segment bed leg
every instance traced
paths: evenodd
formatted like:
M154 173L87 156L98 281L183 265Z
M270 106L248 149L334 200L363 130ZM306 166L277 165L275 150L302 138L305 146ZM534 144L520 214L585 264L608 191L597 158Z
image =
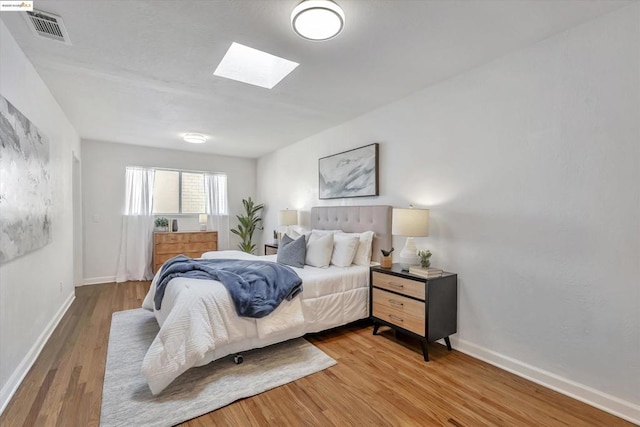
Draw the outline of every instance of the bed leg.
M237 354L233 356L233 360L236 365L243 363L243 356L241 354Z

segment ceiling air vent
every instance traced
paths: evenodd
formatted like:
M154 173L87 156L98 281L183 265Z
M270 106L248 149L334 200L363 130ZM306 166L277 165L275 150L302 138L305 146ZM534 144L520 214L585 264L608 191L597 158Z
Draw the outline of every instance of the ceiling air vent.
M37 35L51 40L55 40L70 45L71 43L68 34L61 17L50 13L37 10L31 11L27 11L25 16L31 28L35 33Z

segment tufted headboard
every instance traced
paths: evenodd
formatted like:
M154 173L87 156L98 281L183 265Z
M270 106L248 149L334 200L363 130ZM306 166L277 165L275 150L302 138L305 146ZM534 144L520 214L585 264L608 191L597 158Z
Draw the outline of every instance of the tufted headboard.
M391 250L392 240L391 228L392 226L392 207L387 205L374 205L372 206L332 206L312 207L310 220L312 229L339 229L345 232L351 232L355 233L367 231L372 231L375 233L372 246L372 261L379 261L381 254L380 249Z

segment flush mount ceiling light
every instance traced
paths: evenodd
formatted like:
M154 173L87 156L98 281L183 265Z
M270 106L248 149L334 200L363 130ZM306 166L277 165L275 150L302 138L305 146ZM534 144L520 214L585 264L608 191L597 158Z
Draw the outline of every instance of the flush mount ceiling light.
M338 35L343 29L345 20L345 16L342 8L332 1L328 0L305 0L296 6L292 12L291 17L291 22L293 30L302 37L310 40L319 41L328 40Z
M217 76L226 78L261 87L271 89L296 68L300 64L235 42L233 42L213 74Z
M197 133L186 133L183 138L186 142L197 144L205 143L207 141L207 137L205 135Z

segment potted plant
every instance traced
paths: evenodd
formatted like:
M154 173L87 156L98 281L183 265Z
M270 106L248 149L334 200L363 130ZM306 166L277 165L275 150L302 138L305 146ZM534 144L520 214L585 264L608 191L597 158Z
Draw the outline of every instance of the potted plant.
M167 218L163 217L157 217L154 222L155 226L158 231L164 231L164 232L168 231L168 227L169 223Z
M420 264L422 268L426 268L430 267L431 263L430 262L430 258L432 254L429 250L420 250L416 252L420 259Z
M231 232L239 236L243 240L237 245L241 250L248 253L254 253L256 246L252 241L253 235L262 219L259 213L265 206L262 204L256 204L250 197L242 200L245 211L243 215L235 215L239 222L237 229L231 229Z

